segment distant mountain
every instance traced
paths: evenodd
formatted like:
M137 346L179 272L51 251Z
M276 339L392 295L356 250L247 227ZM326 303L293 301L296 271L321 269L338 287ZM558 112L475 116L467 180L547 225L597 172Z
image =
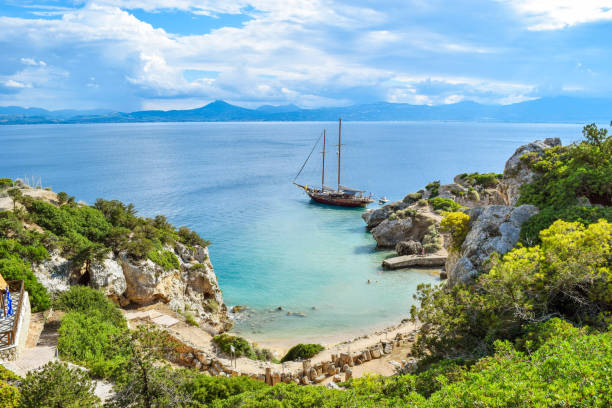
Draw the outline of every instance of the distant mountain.
M427 121L431 120L450 121L581 123L591 122L608 123L612 118L612 99L556 97L546 98L508 105L484 105L473 102L461 102L454 104L431 106L381 102L343 107L334 107L314 109L302 109L294 105L275 106L265 105L255 109L249 109L233 105L223 101L216 101L197 109L164 111L160 110L139 111L127 113L98 110L94 111L48 111L40 108L0 107L0 124L73 123L151 122L189 122L252 121L333 121L340 117L349 121Z

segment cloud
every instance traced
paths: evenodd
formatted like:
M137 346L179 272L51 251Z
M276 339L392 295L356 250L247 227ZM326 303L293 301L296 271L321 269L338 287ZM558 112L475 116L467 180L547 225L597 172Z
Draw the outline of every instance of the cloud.
M575 55L563 54L549 44L531 41L536 34L526 30L497 2L482 4L477 0L461 4L416 0L399 3L391 0L267 0L91 0L69 2L70 7L56 6L42 10L54 13L54 18L33 17L30 9L26 17L0 17L0 83L3 87L0 104L56 104L48 108L81 107L99 107L124 110L159 107L198 106L217 98L246 106L293 103L304 107L336 106L380 100L421 104L442 104L468 100L490 103L506 103L534 98L554 68L556 79L566 75L568 80L557 80L559 93L564 83L589 89L580 75L589 75L575 66L579 60L595 72L602 72L602 63L590 57L598 52L592 48L586 56L574 50ZM212 16L221 22L230 14L248 14L248 20L196 35L183 35L164 28L163 20L177 17L175 11ZM555 2L539 2L547 5L544 9L531 7L534 2L505 0L534 27L545 22L549 14L555 15ZM160 14L153 25L136 17L144 15L137 10ZM20 88L5 85L10 80L29 86ZM490 21L487 13L493 13L504 21Z
M528 29L533 31L552 30L556 30L581 24L602 21L608 21L612 20L612 0L500 0L508 4L527 19Z
M30 66L46 66L46 63L43 61L36 61L35 59L31 58L21 58L20 60L22 64Z

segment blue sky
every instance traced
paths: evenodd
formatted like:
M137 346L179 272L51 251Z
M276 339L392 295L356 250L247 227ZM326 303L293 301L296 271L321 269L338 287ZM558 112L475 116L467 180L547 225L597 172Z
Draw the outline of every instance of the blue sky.
M1 0L0 13L0 105L36 106L51 109L88 109L99 108L119 110L193 108L220 98L242 106L293 104L303 107L338 106L379 101L435 105L466 101L495 104L506 104L548 96L608 97L612 89L612 0L263 0L64 0Z

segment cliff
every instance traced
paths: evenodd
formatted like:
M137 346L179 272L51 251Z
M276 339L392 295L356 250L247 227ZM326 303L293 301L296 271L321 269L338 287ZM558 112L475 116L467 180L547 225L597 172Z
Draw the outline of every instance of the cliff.
M19 191L14 214L13 204L7 205L6 191L0 202L3 217L11 222L1 227L0 239L11 239L35 249L38 257L23 257L31 263L31 269L37 279L52 295L67 290L71 285L84 284L100 290L121 307L136 307L162 302L179 313L191 312L196 320L219 332L232 327L210 258L206 240L184 227L177 229L168 223L163 215L152 219L137 217L132 206L115 201L98 200L94 206L75 203L73 198L63 193L58 194L16 183Z

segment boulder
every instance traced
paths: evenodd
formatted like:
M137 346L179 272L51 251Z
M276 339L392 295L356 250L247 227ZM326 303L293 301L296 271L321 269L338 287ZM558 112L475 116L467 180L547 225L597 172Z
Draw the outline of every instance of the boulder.
M73 268L73 263L60 255L56 252L52 252L50 257L41 263L32 265L32 271L42 285L52 294L56 294L68 290L71 284L71 276Z
M94 263L90 266L90 286L103 291L108 296L117 301L121 298L127 288L126 280L122 268L114 258L111 252L102 262Z
M447 269L449 284L453 285L459 283L469 281L489 268L487 262L491 254L495 252L502 255L511 250L518 242L521 225L539 211L536 207L531 205L524 205L517 207L496 205L498 206L478 207L466 211L470 217L470 230L461 248L459 256L452 262L447 262Z
M362 215L362 219L366 222L368 230L374 228L387 219L390 215L396 211L403 209L409 206L408 204L402 201L397 201L376 209L372 209L365 211Z
M398 255L412 255L421 254L423 250L423 247L420 241L411 240L409 241L401 241L396 244L395 249Z
M542 155L544 151L552 147L560 146L561 142L559 138L548 138L543 141L538 140L534 142L519 147L506 163L504 170L504 177L501 184L502 189L506 196L507 205L516 205L520 194L520 187L525 184L531 183L535 178L537 174L520 158L527 153L534 153L538 156Z
M373 237L377 242L377 248L394 248L399 242L412 240L417 241L421 241L430 226L439 224L441 216L427 211L427 212L418 212L414 218L396 219L393 220L387 219L371 230Z

